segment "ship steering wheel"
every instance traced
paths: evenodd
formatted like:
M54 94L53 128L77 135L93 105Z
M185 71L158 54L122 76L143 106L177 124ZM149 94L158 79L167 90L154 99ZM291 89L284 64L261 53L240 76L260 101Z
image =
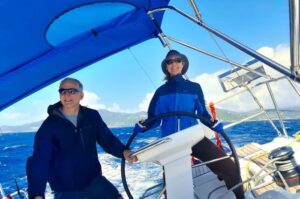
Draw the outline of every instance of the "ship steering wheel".
M194 113L186 112L171 112L167 113L164 113L148 119L144 121L143 125L147 127L149 125L155 121L160 120L165 117L176 116L188 116L193 118L198 119L205 123L207 126L212 127L214 123L206 118L205 118ZM239 178L238 183L242 182L241 181L240 174L240 167L237 153L236 152L235 148L231 141L225 132L224 131L222 132L218 132L224 139L228 145L231 150L232 154L231 156L233 157L235 164L235 172L239 175L237 175ZM125 167L126 162L123 156L121 163L121 172L122 182L126 193L129 199L133 199L133 197L128 187L127 180L126 182ZM132 143L136 136L137 136L138 132L133 132L131 136L129 138L126 145L126 148L130 148L131 143Z

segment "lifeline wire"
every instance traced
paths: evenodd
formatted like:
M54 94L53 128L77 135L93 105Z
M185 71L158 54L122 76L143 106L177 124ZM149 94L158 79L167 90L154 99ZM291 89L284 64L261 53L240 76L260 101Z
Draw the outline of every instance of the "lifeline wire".
M143 67L142 65L138 60L129 47L128 50L134 59L135 61L147 77L150 82L151 82L152 86L156 89L157 87L153 81L150 76L147 72Z

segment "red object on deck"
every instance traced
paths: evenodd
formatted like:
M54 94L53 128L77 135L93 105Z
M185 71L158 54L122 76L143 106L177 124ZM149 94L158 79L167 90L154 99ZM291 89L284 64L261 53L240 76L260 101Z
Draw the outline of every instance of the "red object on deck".
M13 199L12 196L8 195L7 194L5 198L8 199Z
M212 115L213 120L215 121L216 119L216 110L213 102L210 102L209 107L210 107L210 111Z
M216 114L216 110L213 102L209 102L211 103L209 105L213 120L215 121L217 120L216 117L217 119ZM217 142L217 146L222 149L222 145L220 137L218 133L219 132L215 132L215 137Z
M193 156L191 157L192 165L198 164L196 163L199 163L199 160L195 157Z

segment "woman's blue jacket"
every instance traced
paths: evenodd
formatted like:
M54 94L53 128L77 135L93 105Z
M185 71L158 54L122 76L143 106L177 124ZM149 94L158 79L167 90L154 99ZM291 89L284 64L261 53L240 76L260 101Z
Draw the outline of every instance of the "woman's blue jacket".
M187 112L194 113L198 115L203 117L208 120L211 120L211 116L207 111L205 107L205 102L202 90L199 84L192 82L188 80L184 79L182 75L179 75L172 77L163 85L157 89L150 103L148 111L148 119L163 113L174 112ZM197 120L193 118L186 116L176 117L178 116L173 116L169 117L162 118L161 131L162 129L162 137L166 136L178 131L189 127L193 125L197 124ZM159 125L160 122L157 122L151 126L153 127ZM207 122L201 121L205 124Z

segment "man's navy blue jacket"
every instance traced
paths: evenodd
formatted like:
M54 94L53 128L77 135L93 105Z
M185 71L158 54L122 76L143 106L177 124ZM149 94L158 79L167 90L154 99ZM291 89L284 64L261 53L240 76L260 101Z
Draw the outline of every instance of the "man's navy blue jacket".
M163 85L157 89L150 103L148 111L148 118L151 118L160 114L171 112L184 112L195 113L200 116L204 117L207 120L211 121L211 115L206 111L204 96L201 88L199 84L192 82L188 80L184 79L182 75L177 75L172 77ZM181 130L197 124L197 120L191 117L186 116L178 117L172 116L163 118L161 127L162 133L162 137L167 136L181 129ZM149 128L159 125L158 121ZM209 126L205 121L201 120L201 122ZM177 122L180 118L180 123Z
M112 133L106 125L97 111L86 107L80 106L76 127L60 113L61 104L60 102L54 105L48 107L48 112L49 116L43 123L35 136L33 155L28 160L26 169L28 181L28 192L30 198L37 195L43 196L45 191L46 182L49 182L50 186L53 190L58 192L80 190L86 187L93 179L102 174L101 167L98 157L96 146L96 142L107 152L113 155L122 158L125 147Z

